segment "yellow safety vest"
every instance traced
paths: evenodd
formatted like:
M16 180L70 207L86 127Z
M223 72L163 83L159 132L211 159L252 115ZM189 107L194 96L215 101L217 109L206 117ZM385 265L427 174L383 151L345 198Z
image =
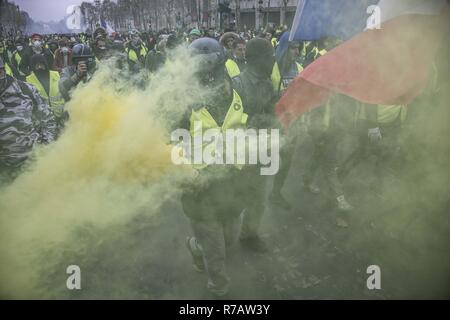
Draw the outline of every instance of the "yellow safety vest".
M20 69L20 64L22 59L21 55L17 52L14 54L14 58L16 62L17 70L21 76L25 76L25 72L24 74Z
M403 123L406 118L407 111L405 105L378 105L377 116L377 120L379 124L388 124L394 122L399 116L402 123Z
M128 59L136 63L139 63L139 60L137 55L134 49L126 48L125 50L128 54ZM143 46L142 46L140 51L140 55L145 58L147 54L147 51L145 47Z
M225 65L230 78L233 78L239 76L241 72L240 71L238 64L232 59L228 59Z
M272 38L271 41L273 47L276 48L278 46L278 42L277 38Z
M394 122L399 116L402 123L405 120L407 115L407 109L405 105L377 105L377 124L388 124ZM365 109L367 107L363 104L359 103L356 111L356 115L355 119L356 121L361 120L367 120L367 117Z
M5 70L6 74L10 76L14 76L12 70L8 64L8 63L5 62L4 65L5 66Z
M301 57L306 57L307 53L307 50L308 46L312 43L309 41L304 41L303 43L303 47L301 53Z
M17 67L19 67L22 59L21 55L17 52L14 54L14 58L16 62Z
M275 62L272 73L271 78L274 90L278 93L280 90L280 92L286 89L286 88L282 82L281 79L282 81L281 75L278 64L279 63ZM298 72L299 73L303 71L303 67L298 63L296 63Z
M248 120L248 115L244 111L242 101L238 93L233 89L233 100L230 106L226 115L222 126L220 127L209 112L205 107L195 111L193 109L190 119L190 130L191 136L194 140L196 136L203 135L203 132L210 129L219 129L223 133L228 129L234 129L245 128ZM205 164L201 165L195 165L195 167L200 169L205 167L208 165ZM202 126L201 127L195 126L195 122L201 122ZM236 165L236 167L240 168L243 166ZM202 148L204 146L199 146Z
M49 96L42 85L39 80L33 72L27 77L26 76L26 81L36 87L43 99L47 102L54 113L55 117L61 117L64 110L64 106L65 102L63 98L60 93L58 83L59 85L60 76L58 72L54 71L50 71L49 84Z
M327 52L328 51L324 49L320 50L319 51L318 47L315 47L312 49L314 53L314 59L318 59L319 57L324 56Z

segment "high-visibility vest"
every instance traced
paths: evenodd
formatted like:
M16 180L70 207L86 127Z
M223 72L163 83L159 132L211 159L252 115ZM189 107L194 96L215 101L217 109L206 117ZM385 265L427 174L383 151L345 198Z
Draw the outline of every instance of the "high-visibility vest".
M327 52L327 50L323 49L321 50L320 51L318 47L314 47L312 50L312 52L314 60L315 60L321 57L322 56L324 56Z
M203 132L210 129L219 129L221 133L225 133L225 130L230 129L243 129L246 127L248 116L244 111L242 101L238 93L233 89L233 99L224 120L222 126L219 126L207 109L206 107L201 108L198 110L193 110L190 119L190 129L191 137L195 140L195 136L203 135ZM199 169L204 168L208 165L204 164L205 165L195 165ZM202 125L201 127L194 125L200 121ZM203 146L194 145L194 147L203 149ZM240 168L243 166L236 165L236 167Z
M379 124L388 124L393 122L396 120L400 117L400 121L403 122L406 118L407 110L405 105L378 105L377 116L377 120Z
M61 117L64 110L64 104L65 102L63 98L60 93L58 83L59 85L60 76L58 72L54 71L50 71L49 82L49 95L47 93L39 80L33 72L28 76L26 77L26 81L36 87L43 99L47 102L54 113L55 117Z
M376 120L378 124L388 124L396 121L399 117L401 122L405 121L407 114L407 107L404 105L377 105L377 118ZM355 119L356 121L361 120L367 120L366 110L365 112L366 105L359 103L356 112ZM373 107L375 106L370 106Z
M309 41L304 41L303 43L303 47L301 53L301 57L305 58L307 55L307 50L309 46L312 43Z
M283 83L282 79L278 64L279 63L275 62L272 73L271 78L273 86L274 89L276 93L278 93L286 89L288 87ZM303 71L303 69L302 65L296 62L298 74L299 73Z
M241 72L240 71L238 64L232 59L228 59L225 65L230 78L233 78L240 75Z
M128 54L128 59L136 63L138 63L140 62L138 58L137 54L134 49L126 48L125 50ZM143 46L141 46L140 55L144 58L146 57L147 53L147 51L145 47Z
M276 39L275 37L271 39L272 46L275 48L278 46L278 42L277 37Z
M17 70L21 76L25 76L25 72L24 74L20 69L20 64L22 60L22 59L21 55L17 52L16 53L15 51L14 58L16 62Z
M4 65L6 74L10 76L14 76L12 70L8 64L8 63L5 62Z
M16 62L17 67L19 67L22 59L21 55L17 52L15 52L14 57L14 58Z

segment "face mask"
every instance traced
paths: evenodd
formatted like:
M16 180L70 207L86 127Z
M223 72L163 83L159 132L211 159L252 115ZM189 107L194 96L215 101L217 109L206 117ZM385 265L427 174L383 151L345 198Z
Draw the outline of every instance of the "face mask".
M32 50L36 53L41 53L42 49L42 43L38 41L34 41L36 42L33 42Z
M40 78L46 75L47 73L48 75L48 71L46 70L40 69L35 70L34 72L38 77L39 78Z
M260 57L262 58L258 59L252 63L254 69L257 73L259 75L263 77L270 77L271 74L273 70L273 66L275 62L275 61L274 57Z
M23 46L17 46L17 49L19 52L23 50Z
M69 49L66 47L62 47L61 50L62 54L66 55L67 53L68 55Z

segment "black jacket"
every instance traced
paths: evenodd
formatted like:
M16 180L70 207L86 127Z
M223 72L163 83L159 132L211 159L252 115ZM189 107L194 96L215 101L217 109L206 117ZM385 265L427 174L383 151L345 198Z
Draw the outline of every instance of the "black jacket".
M244 112L249 115L248 126L255 128L268 129L276 126L274 107L277 100L277 97L273 89L273 86L270 78L264 78L255 73L248 66L247 69L238 76L233 79L233 87L241 97L244 108Z

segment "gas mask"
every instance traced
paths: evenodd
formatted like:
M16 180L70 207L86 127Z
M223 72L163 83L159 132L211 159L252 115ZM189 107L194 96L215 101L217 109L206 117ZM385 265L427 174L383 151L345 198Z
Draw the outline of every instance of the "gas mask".
M201 84L210 88L215 87L223 82L225 75L225 71L222 59L220 53L212 53L210 54L204 54L198 56L198 70L196 74Z

